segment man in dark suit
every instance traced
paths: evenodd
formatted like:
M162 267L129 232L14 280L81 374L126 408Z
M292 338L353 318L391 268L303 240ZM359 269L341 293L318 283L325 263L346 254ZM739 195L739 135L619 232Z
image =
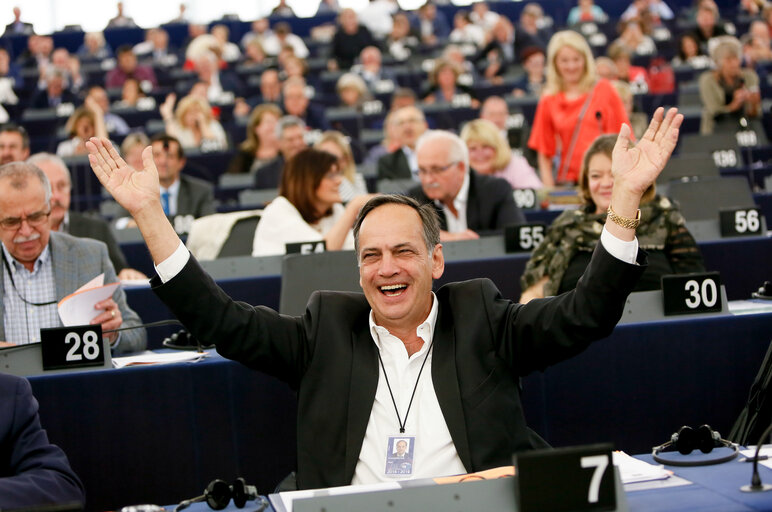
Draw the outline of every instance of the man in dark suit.
M17 6L13 8L14 20L12 23L6 25L3 37L14 35L33 35L34 31L32 23L24 22L20 20L20 8Z
M312 488L394 480L384 470L390 447L396 439L415 439L414 465L399 478L416 478L454 474L511 464L511 453L546 445L526 426L518 387L519 377L577 354L591 342L607 336L621 316L626 298L646 265L646 254L639 251L634 229L641 196L662 170L675 146L682 118L673 108L665 118L659 108L647 132L635 148L630 146L630 126L621 127L612 165L615 178L611 212L590 265L575 291L522 305L503 299L489 280L474 280L446 285L432 293L432 283L444 273L444 260L435 210L404 196L377 196L364 205L354 229L361 284L364 293L314 292L302 317L283 316L265 307L252 308L228 298L198 265L164 219L158 198L157 170L148 157L142 171L130 169L104 138L87 142L94 171L108 191L134 215L160 274L152 279L154 290L196 337L206 343L215 343L220 354L281 378L298 390L298 488Z
M391 153L385 155L380 158L377 165L378 173L378 179L387 179L391 180L402 179L413 179L418 181L418 167L415 149L418 138L427 130L428 126L423 112L415 106L407 106L396 110L393 114L394 118L393 122L396 127L400 148Z
M47 153L38 153L29 158L27 162L40 168L47 176L51 185L51 212L49 218L49 223L52 230L71 234L76 237L90 238L104 242L107 247L109 257L119 278L125 280L148 279L143 273L128 267L126 259L115 237L109 224L104 219L88 215L75 211L70 211L71 197L71 175L64 161L55 155Z
M303 120L295 116L288 115L283 117L277 122L276 129L276 135L279 145L279 154L274 160L259 168L255 175L255 189L273 189L278 188L281 180L281 176L285 162L307 146L305 139L307 128Z
M215 213L213 185L203 180L182 174L186 161L182 147L176 138L165 133L159 133L151 138L152 155L158 167L159 181L161 185L160 195L166 216L171 219L178 233L188 233L195 218ZM126 211L122 210L117 214L116 228L121 229L134 226Z
M446 131L434 130L426 133L419 140L416 147L421 185L412 188L407 193L420 202L433 204L438 212L442 231L440 240L447 241L479 238L480 232L501 231L506 225L525 223L525 217L514 201L512 188L506 180L477 173L469 168L466 144L458 136Z
M330 126L322 108L316 105L311 104L306 94L306 81L299 77L290 77L285 82L282 88L282 101L281 106L285 114L298 117L304 121L309 128L319 130L329 130Z
M0 374L0 509L6 510L42 508L53 505L64 505L83 506L85 497L83 485L71 468L64 452L58 447L50 443L40 423L37 402L32 394L30 385L24 378Z

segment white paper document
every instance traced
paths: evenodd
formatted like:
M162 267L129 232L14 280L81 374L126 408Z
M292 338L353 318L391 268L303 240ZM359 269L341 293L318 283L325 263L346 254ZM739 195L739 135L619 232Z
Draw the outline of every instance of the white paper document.
M771 469L772 469L772 445L763 445L759 453L760 458L763 457L768 457L763 460L759 460L759 464ZM752 459L755 455L756 451L756 447L754 446L747 449L739 452L748 459Z
M641 460L634 458L622 451L615 451L613 454L613 462L619 469L621 479L623 484L655 480L661 480L669 478L672 473L666 470L660 465L653 465Z
M277 512L292 512L293 508L293 502L296 500L316 497L349 494L353 494L398 489L402 486L397 482L383 482L375 484L345 486L320 489L283 492L277 495L275 494L270 495L271 502Z
M137 355L121 357L112 357L113 368L121 368L131 366L185 362L196 362L210 355L206 352L186 351L182 351L166 353L155 353L150 351L146 351Z
M94 308L95 304L111 297L120 283L117 282L104 285L104 274L100 274L71 294L63 298L58 304L58 312L61 320L64 326L88 325L97 316L102 312Z

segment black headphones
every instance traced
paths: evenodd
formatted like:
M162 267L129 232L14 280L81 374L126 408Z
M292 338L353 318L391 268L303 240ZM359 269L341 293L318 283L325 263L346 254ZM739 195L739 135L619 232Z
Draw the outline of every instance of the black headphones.
M677 466L698 466L718 464L731 460L738 455L738 446L730 441L721 438L720 433L711 429L709 425L705 424L695 429L683 425L677 432L672 434L669 441L661 445L653 447L652 456L655 461L662 464ZM708 460L690 461L667 459L660 457L660 453L677 451L682 454L686 455L697 449L706 454L711 452L715 447L725 447L734 449L730 454L716 459Z
M240 477L234 481L232 485L228 485L224 480L216 479L210 482L202 495L191 499L182 501L174 510L177 512L183 510L194 503L205 501L210 508L214 510L221 510L227 507L232 498L236 508L243 508L247 501L261 498L255 486L247 485L244 479ZM268 503L264 503L259 510L263 510Z

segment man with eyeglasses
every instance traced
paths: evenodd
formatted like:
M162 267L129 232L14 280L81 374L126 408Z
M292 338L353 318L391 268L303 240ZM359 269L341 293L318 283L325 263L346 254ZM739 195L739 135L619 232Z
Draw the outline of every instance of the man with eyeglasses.
M490 233L502 230L505 226L525 222L524 213L515 205L511 185L504 179L477 173L469 168L468 150L463 140L449 131L433 130L425 133L417 142L416 151L421 185L411 188L408 194L422 203L432 203L439 214L441 229L441 241L467 240L479 238L480 233Z
M413 179L418 181L418 165L415 151L417 139L427 130L428 126L423 112L415 106L408 106L396 110L393 114L393 122L396 127L400 148L380 158L377 165L378 173L378 179Z
M77 238L61 233L52 233L49 225L51 188L46 175L34 165L20 162L0 166L0 241L2 241L3 277L0 299L3 314L0 318L0 339L5 347L9 344L25 344L40 341L40 328L63 326L57 311L57 302L96 276L104 273L104 283L116 282L117 278L104 244L94 240ZM124 291L119 287L110 298L97 303L91 323L101 324L103 331L141 324L138 315L128 307ZM144 350L146 343L145 329L133 329L121 333L111 332L104 335L115 353Z

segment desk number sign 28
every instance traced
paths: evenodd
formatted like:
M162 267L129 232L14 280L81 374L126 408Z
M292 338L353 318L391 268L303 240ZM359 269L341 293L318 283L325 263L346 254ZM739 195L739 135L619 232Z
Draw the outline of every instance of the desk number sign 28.
M93 366L100 366L104 364L104 357L101 325L88 325L41 329L41 347L43 366L44 370L60 369Z

